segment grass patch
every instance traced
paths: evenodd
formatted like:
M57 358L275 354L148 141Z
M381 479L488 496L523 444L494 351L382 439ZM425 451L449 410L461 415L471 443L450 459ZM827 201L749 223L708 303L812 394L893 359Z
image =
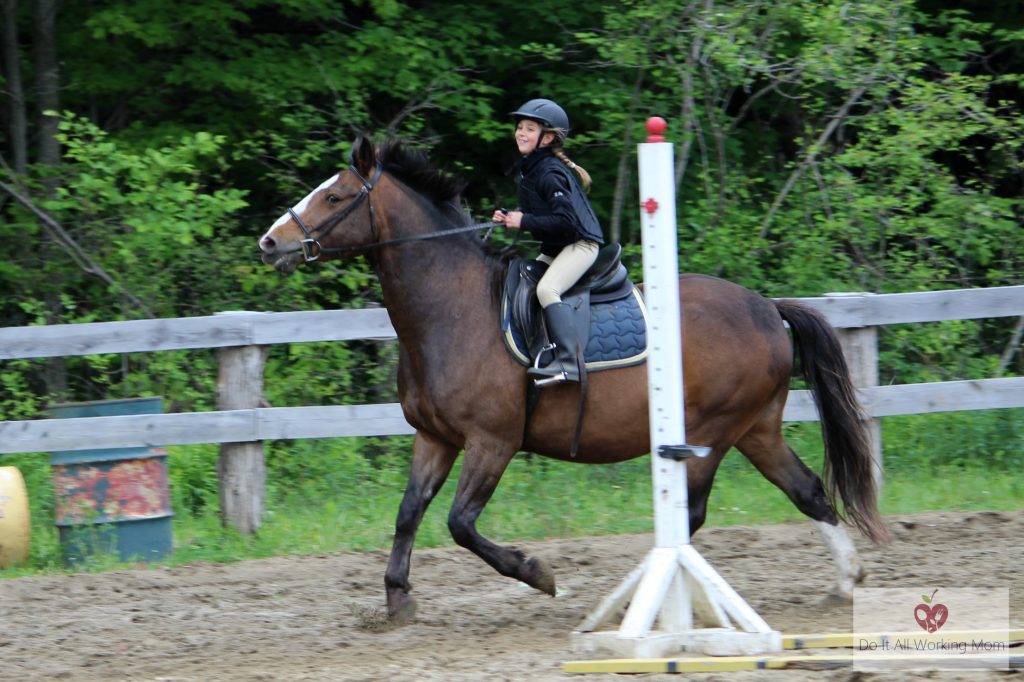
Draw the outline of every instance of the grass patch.
M542 460L521 458L514 462L478 523L482 533L497 541L648 532L653 531L652 496L647 458L599 468ZM364 551L389 548L402 488L361 489L332 499L278 502L269 508L261 532L251 538L221 527L214 509L197 516L175 516L174 523L175 552L164 563L174 566L199 561L228 563L240 560L291 554L316 554L343 550ZM881 506L884 514L901 514L925 511L1013 510L1024 507L1024 485L1018 477L1002 476L988 468L947 467L895 472L887 478ZM788 499L744 460L734 455L736 462L718 474L709 505L707 527L799 521L804 519ZM0 570L0 578L64 571L55 528L34 522L32 556L29 567ZM456 485L457 470L430 507L417 537L417 548L452 545L447 528L447 515ZM79 571L103 571L123 565L109 557L98 557L75 569Z
M410 438L374 439L340 439L276 444L268 450L268 507L261 533L250 538L219 526L215 470L217 446L171 448L175 553L164 562L173 566L197 561L224 562L280 555L389 549L408 470ZM1024 481L1013 472L1020 471L1024 449L1018 421L1024 410L1001 410L978 422L968 418L971 413L890 418L883 423L886 476L881 505L882 514L904 514L925 511L1011 510L1024 508ZM648 457L614 465L588 466L519 454L512 463L478 524L482 533L496 541L649 532L653 531L653 505ZM726 457L717 475L708 508L707 526L788 522L806 518L735 450ZM17 464L28 482L33 520L33 538L29 566L0 570L0 578L64 571L53 516L53 497L46 457L0 457L0 465ZM460 473L460 461L428 510L417 537L417 548L452 545L446 522ZM816 424L787 424L786 438L812 469L820 471L821 438ZM105 570L120 565L108 557L100 557L74 570ZM950 455L950 442L963 445Z

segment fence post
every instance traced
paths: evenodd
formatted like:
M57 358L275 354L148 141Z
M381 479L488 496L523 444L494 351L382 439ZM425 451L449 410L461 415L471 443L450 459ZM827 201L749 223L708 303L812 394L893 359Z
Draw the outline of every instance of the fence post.
M877 386L879 380L877 339L878 335L877 325L860 327L840 328L836 329L855 386L859 388ZM884 482L883 457L880 422L878 418L871 417L865 420L872 460L874 465L873 470L877 492L881 494ZM823 294L828 297L866 297L875 295L868 292L840 292Z
M262 440L249 442L221 443L217 468L222 523L234 527L245 535L251 535L261 527L265 504L266 472ZM218 350L219 370L217 388L217 410L240 410L260 407L263 399L263 371L269 348L265 346L223 347Z

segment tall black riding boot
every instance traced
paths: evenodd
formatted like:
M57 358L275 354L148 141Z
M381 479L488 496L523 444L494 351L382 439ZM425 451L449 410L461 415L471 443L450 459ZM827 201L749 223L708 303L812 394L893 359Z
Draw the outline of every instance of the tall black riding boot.
M549 340L554 346L554 359L544 367L531 367L527 373L542 384L563 381L579 382L579 371L577 363L577 355L580 344L574 321L574 309L568 304L561 301L544 308L543 313Z

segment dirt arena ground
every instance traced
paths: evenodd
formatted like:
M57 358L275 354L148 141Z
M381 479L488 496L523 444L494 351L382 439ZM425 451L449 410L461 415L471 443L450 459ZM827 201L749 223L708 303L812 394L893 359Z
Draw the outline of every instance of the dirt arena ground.
M653 543L650 535L523 542L520 546L550 562L558 575L560 596L552 599L500 576L473 555L457 547L416 551L412 578L419 605L418 622L400 629L379 628L386 552L346 553L249 561L227 566L206 564L0 581L0 680L150 680L168 682L267 680L342 681L433 681L680 680L681 675L564 674L561 663L571 659L568 633L635 567ZM1024 627L1024 573L1021 569L1024 512L930 513L887 519L897 540L883 549L857 541L873 587L933 586L1009 586L1011 625ZM809 523L703 530L693 544L770 625L783 633L851 631L852 607L822 603L832 583L833 569L815 528ZM981 682L1024 680L1024 672L908 673L864 674L846 669L822 672L774 671L689 675L688 679L725 681L962 679Z

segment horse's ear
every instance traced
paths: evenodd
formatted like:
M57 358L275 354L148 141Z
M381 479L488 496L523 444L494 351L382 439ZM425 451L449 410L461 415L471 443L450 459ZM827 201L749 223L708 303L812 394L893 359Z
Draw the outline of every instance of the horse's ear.
M356 140L353 145L351 157L351 162L358 172L366 178L370 175L375 162L376 153L372 141L368 138L364 136L360 136Z

